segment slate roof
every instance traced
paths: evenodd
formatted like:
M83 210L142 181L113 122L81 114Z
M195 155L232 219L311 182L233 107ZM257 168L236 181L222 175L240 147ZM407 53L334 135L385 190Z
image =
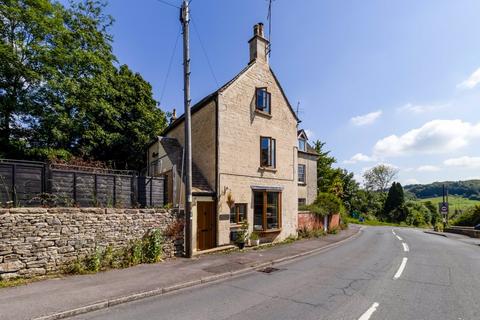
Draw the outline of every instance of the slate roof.
M311 155L316 156L318 157L319 155L315 149L307 141L306 143L307 149L306 151L298 150L299 153L302 153ZM298 137L303 133L308 140L308 138L304 130L302 129L301 129L297 131L297 137Z
M180 144L177 139L168 137L158 137L157 139L164 149L167 155L171 162L176 164L177 172L178 176L181 176L183 152L183 148ZM196 164L192 161L192 193L215 193L212 189Z

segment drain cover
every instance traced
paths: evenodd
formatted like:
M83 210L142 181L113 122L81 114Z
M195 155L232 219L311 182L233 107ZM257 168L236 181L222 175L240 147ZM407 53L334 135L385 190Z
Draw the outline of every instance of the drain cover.
M259 272L267 273L268 274L272 273L276 271L277 271L281 270L273 267L265 267L267 268L260 269Z

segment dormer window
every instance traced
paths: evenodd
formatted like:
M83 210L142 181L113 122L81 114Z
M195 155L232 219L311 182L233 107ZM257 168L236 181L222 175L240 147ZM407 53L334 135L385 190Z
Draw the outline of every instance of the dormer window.
M304 151L304 152L308 151L306 149L306 140L302 138L299 138L298 141L298 145L299 151Z
M271 95L267 90L267 88L257 88L256 91L256 110L269 114L271 113Z

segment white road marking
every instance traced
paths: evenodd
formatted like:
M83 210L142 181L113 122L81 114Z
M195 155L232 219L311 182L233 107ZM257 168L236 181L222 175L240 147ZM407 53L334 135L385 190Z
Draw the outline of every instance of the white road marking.
M408 260L408 258L404 257L400 266L396 274L395 274L393 279L395 280L399 278L403 272L406 266L406 264Z
M408 244L407 244L403 242L403 244L402 242L403 248L405 252L409 252L409 248Z
M392 229L392 233L395 235L397 234L395 233L394 229Z
M400 236L396 235L397 239L401 241L403 241L403 240Z
M379 305L379 303L375 302L359 319L360 320L369 320L372 315L377 309L377 308Z

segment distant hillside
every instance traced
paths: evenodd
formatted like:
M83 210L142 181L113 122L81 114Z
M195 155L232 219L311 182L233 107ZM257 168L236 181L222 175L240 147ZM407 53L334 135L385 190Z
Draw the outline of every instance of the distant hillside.
M408 192L416 196L417 198L422 199L438 197L441 197L444 183L448 187L448 191L449 195L454 195L463 197L468 199L475 200L480 200L480 180L468 180L466 181L456 181L436 182L429 184L419 185L421 184L408 185L403 188Z

